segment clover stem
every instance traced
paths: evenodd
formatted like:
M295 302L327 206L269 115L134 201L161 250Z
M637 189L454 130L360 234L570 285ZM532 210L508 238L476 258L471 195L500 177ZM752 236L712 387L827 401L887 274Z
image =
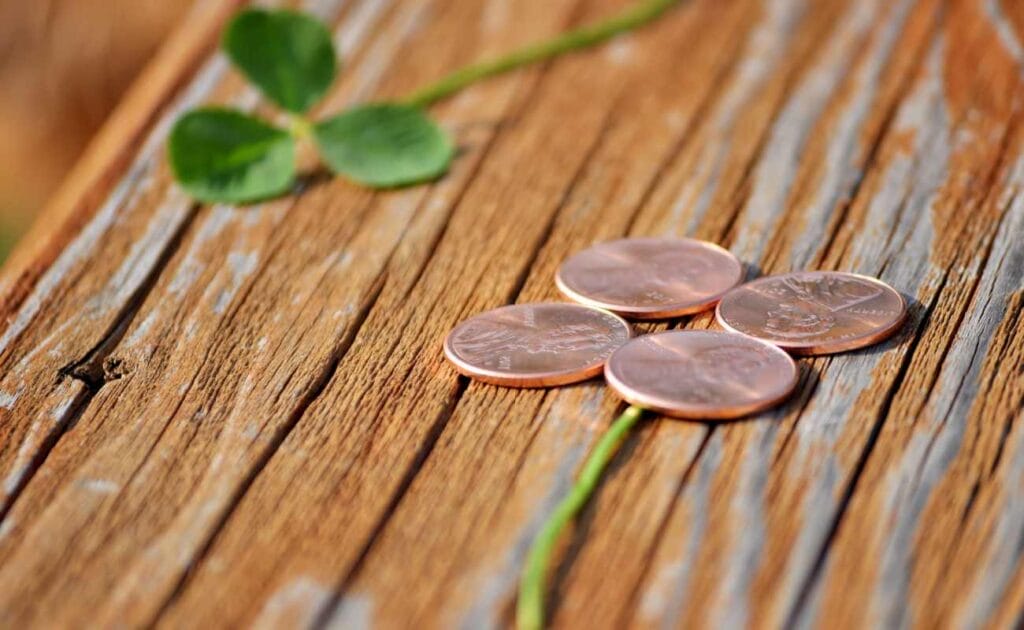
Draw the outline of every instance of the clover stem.
M620 14L599 22L566 32L548 40L530 45L501 57L472 64L455 71L408 96L404 101L408 105L426 107L477 81L539 61L546 60L567 52L592 46L653 21L672 6L682 0L643 0Z
M596 488L604 471L625 437L642 416L644 410L634 405L627 408L608 428L585 463L579 477L567 496L559 503L534 540L528 554L526 566L521 577L516 615L518 630L540 630L544 623L544 600L547 589L547 572L554 547L563 529L578 513L587 502Z

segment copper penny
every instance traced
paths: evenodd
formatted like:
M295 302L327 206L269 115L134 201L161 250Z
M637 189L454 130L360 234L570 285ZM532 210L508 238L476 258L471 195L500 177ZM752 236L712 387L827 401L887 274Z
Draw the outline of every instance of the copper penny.
M631 337L631 328L627 322L612 313L578 305L561 303L541 303L505 306L473 317L462 322L451 331L444 344L445 354L460 373L488 383L514 387L542 387L578 382L599 374L608 356Z
M637 338L619 348L610 358L605 367L605 376L610 386L624 399L630 403L675 417L693 419L728 419L742 416L771 407L789 396L797 382L797 367L790 356L775 346L736 333L717 331L683 330L658 333Z
M899 293L884 283L873 278L845 272L814 271L768 276L748 283L729 292L718 304L716 318L724 328L769 342L796 354L827 354L868 346L889 337L899 328L906 316L906 303Z
M667 318L698 312L712 307L723 294L740 282L743 272L741 263L728 251L712 243L686 238L628 238L598 244L571 257L557 270L556 281L559 289L572 299L584 304L610 310L624 316L639 319Z

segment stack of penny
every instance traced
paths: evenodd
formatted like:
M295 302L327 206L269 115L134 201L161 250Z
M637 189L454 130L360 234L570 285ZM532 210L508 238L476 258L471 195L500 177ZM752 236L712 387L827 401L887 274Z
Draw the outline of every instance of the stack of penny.
M555 280L561 292L579 304L559 303L523 304L503 307L470 318L453 329L444 343L445 354L462 374L493 384L516 387L545 387L587 380L603 371L608 384L627 402L674 417L694 419L729 419L761 411L784 401L796 387L799 372L790 354L806 355L842 352L877 343L892 335L906 318L906 304L898 292L876 279L844 272L811 271L768 276L741 285L744 267L730 252L714 244L686 238L628 238L598 244L567 259L559 269ZM723 330L673 330L635 337L625 318L644 320L673 318L713 309Z

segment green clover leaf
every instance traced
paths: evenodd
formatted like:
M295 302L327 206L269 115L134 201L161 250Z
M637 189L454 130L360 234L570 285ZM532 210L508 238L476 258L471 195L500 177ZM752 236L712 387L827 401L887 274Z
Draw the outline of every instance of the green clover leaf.
M189 112L177 121L171 132L169 144L169 161L176 179L189 194L198 200L208 202L249 202L281 194L291 187L295 176L295 143L290 134L237 111L223 108L204 108Z
M598 23L585 25L502 56L467 65L410 94L400 101L357 106L318 123L304 115L323 97L335 79L338 64L330 30L316 18L295 11L252 8L239 11L225 30L222 47L234 64L264 95L291 114L289 130L280 130L260 120L232 110L212 108L190 111L176 122L167 148L174 177L195 199L206 202L247 203L281 194L291 188L295 178L296 143L312 138L329 169L369 188L390 188L434 180L448 171L454 154L454 143L422 110L478 81L597 44L653 21L682 0L639 0L635 5Z
M246 9L233 18L226 30L222 44L224 50L236 66L268 97L289 112L300 114L307 112L323 96L334 80L336 73L336 56L330 32L322 22L304 14L287 10Z
M446 172L454 153L454 145L448 136L418 107L392 103L381 103L355 107L315 125L313 135L323 158L332 171L341 174L358 183L374 187L397 187L432 180Z

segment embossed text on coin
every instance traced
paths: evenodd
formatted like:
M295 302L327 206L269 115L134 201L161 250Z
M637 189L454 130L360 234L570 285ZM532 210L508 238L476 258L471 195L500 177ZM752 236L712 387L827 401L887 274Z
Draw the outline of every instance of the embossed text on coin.
M444 344L445 354L461 373L492 384L519 387L541 387L577 382L599 374L607 357L631 337L631 329L624 320L608 312L573 304L543 303L506 306L480 314L462 322L451 331Z
M873 344L885 339L897 330L906 316L906 307L902 296L886 284L869 277L843 272L814 271L790 273L761 278L730 291L719 303L716 314L718 322L725 328L761 339L798 354L821 354L839 352Z

